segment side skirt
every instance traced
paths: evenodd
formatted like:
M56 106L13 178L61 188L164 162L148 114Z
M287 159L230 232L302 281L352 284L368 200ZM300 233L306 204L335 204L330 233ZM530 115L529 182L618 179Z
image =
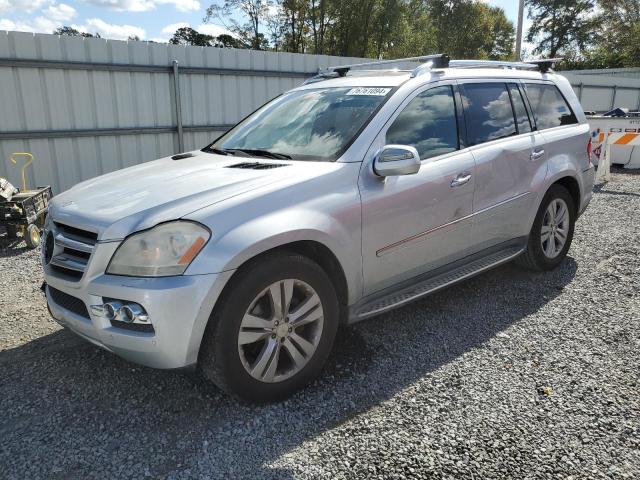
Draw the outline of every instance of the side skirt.
M508 242L470 256L404 282L400 284L370 295L364 298L349 308L349 314L348 323L351 324L405 305L446 287L467 279L511 260L523 253L526 245L526 238Z

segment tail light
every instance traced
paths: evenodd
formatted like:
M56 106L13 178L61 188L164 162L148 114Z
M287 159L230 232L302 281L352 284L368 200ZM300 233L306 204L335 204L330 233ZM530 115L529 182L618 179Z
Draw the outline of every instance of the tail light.
M589 138L587 145L587 150L588 164L590 168L593 164L592 159L593 153L592 138L590 135Z

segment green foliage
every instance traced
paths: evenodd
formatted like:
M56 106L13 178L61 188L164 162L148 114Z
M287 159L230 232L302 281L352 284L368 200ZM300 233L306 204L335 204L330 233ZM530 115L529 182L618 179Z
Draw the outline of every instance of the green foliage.
M591 62L600 62L602 67L640 67L640 0L599 0L599 5L601 10L602 32L601 40L593 51L587 53L587 60Z
M213 46L214 37L209 35L203 34L189 27L183 27L176 30L169 43L177 45Z
M52 34L60 35L73 36L91 38L101 38L98 33L93 34L86 32L82 32L74 28L68 26L64 26L56 29Z
M184 27L177 30L169 41L169 43L177 45L211 46L241 48L246 48L246 45L236 38L227 34L222 34L217 37L201 33L189 27Z
M563 69L611 68L640 66L640 2L636 0L527 0L529 15L534 20L527 36L527 41L536 43L535 54L552 57L560 56L565 59L558 67Z
M214 17L229 24L229 28L253 48L266 48L265 42L255 42L264 27L273 49L281 51L382 58L393 58L439 52L445 52L457 58L485 58L498 59L511 58L513 54L514 28L502 9L489 6L478 0L276 0L226 0L220 0L207 9L206 22ZM234 19L239 16L245 19L245 24Z
M555 57L561 54L569 54L576 51L583 52L598 39L598 34L601 18L594 12L595 0L526 0L529 16L532 20L532 24L527 34L526 40L538 44L533 53Z
M273 4L272 0L223 0L221 4L217 3L210 5L207 9L204 21L207 22L214 18L218 19L223 22L228 21L227 28L238 36L243 44L253 49L262 50L268 48L268 42L264 34L260 32L261 24L267 21L269 14L269 9ZM243 23L236 20L235 13L238 13L246 21Z

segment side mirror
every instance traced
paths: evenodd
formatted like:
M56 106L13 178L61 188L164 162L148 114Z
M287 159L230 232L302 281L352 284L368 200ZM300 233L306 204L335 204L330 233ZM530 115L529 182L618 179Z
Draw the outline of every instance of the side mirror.
M413 146L399 145L386 145L377 152L374 158L373 167L374 171L377 175L382 177L391 176L416 174L419 170L421 165L421 161L417 151Z

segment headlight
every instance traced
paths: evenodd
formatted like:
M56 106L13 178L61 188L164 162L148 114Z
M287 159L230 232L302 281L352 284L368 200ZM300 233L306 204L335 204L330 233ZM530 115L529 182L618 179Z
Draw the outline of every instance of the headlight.
M151 229L131 235L120 245L114 254L107 269L107 274L151 277L181 275L201 250L210 238L210 232L203 226L193 222L183 221L175 221L161 224Z

